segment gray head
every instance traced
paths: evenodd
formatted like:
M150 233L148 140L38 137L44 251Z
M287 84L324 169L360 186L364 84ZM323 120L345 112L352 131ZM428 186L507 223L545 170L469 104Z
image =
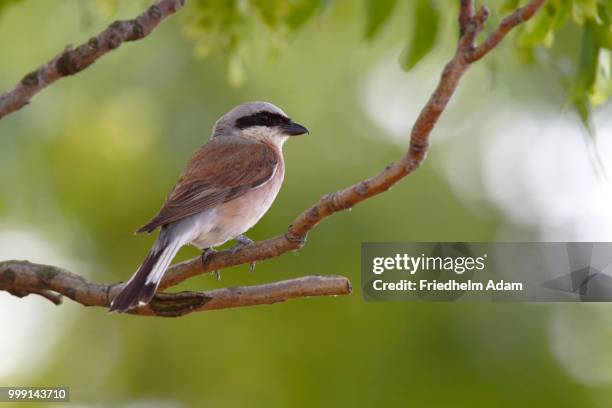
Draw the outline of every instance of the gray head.
M237 106L222 116L214 125L212 138L232 135L260 139L268 138L277 139L279 138L283 140L290 136L300 135L309 132L305 127L294 122L278 107L268 102L249 102Z

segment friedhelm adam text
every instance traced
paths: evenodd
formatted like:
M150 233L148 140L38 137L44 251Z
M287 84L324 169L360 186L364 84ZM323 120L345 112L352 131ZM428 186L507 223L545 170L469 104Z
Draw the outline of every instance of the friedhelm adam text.
M470 280L459 282L455 280L450 280L442 282L435 280L428 280L422 279L417 282L404 279L397 282L386 282L379 279L373 281L373 288L377 291L523 291L523 282L508 282L501 280L497 281L493 280L488 280L488 282L477 282Z

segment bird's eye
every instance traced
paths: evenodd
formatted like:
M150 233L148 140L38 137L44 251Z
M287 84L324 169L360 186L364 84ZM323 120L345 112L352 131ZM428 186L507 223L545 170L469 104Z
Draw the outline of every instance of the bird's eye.
M239 118L236 122L236 126L241 129L256 126L260 126L271 127L286 123L290 120L289 119L281 115L276 114L268 112L258 112L258 113L246 116Z

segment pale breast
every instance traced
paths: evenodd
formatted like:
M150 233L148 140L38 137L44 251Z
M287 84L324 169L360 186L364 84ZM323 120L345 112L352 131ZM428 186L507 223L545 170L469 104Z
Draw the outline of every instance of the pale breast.
M201 231L198 237L191 241L193 244L201 248L212 247L220 245L237 236L244 233L256 224L269 209L274 201L281 187L284 177L284 164L281 156L275 172L271 179L260 187L256 188L233 200L222 204L216 207L215 215L210 225L210 229Z

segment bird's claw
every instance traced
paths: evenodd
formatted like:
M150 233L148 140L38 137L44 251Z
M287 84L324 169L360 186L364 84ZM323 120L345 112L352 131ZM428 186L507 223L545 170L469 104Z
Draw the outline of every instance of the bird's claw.
M232 251L234 252L243 247L250 244L254 243L254 241L244 235L239 235L235 237L235 239L237 243L233 248L232 246ZM255 269L256 263L256 261L254 261L249 264L249 273L253 273Z
M234 247L234 248L241 247L254 243L255 242L246 236L241 234L242 235L239 235L234 238L237 242L237 243Z
M202 253L201 258L202 266L205 267L209 257L213 254L217 252L215 249L211 248L205 248ZM219 271L218 269L213 271L217 280L221 280L220 269Z

